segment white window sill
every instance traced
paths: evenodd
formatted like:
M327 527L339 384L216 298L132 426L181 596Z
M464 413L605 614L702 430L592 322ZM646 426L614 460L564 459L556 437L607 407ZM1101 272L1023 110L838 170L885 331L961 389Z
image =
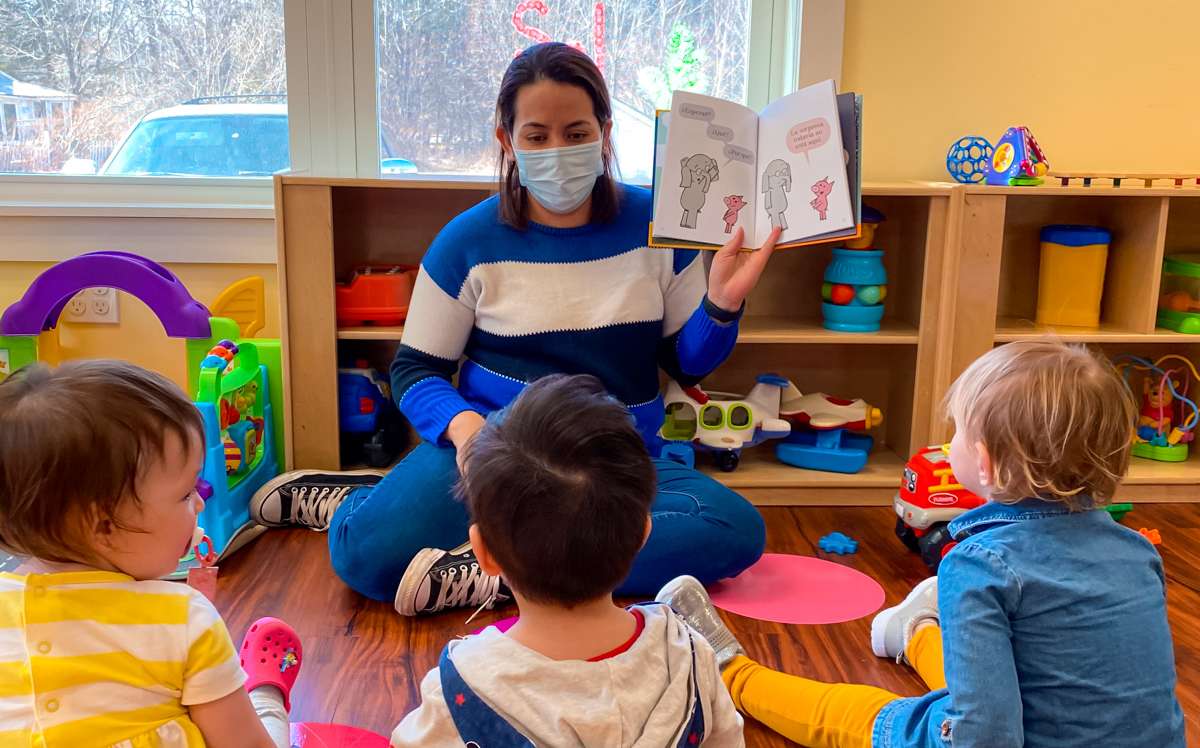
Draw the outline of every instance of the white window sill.
M277 258L273 184L270 179L223 179L76 177L45 175L0 176L0 261L56 262L90 251L114 248L134 252L162 263L274 264Z
M2 175L0 179L0 216L92 216L117 217L272 218L274 213L273 182L268 178L211 178L68 176L46 175Z

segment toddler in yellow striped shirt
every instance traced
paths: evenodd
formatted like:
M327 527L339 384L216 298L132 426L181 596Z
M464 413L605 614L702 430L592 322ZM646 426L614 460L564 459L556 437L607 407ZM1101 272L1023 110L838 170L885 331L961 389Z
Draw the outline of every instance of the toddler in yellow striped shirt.
M0 384L0 548L29 559L14 573L0 573L0 745L43 748L101 746L125 748L287 748L289 693L300 665L301 647L294 631L277 619L262 619L250 627L239 658L221 617L205 597L186 585L159 581L191 547L202 502L195 489L202 458L202 424L197 410L180 389L157 374L118 361L81 361L50 369L41 364L29 365Z

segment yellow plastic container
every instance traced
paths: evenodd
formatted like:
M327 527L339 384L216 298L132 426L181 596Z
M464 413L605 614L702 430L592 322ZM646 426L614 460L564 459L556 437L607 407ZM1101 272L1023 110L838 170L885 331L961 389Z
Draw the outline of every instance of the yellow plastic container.
M1107 229L1092 226L1052 225L1041 229L1041 254L1036 319L1037 324L1056 326L1098 327L1106 264L1111 235Z

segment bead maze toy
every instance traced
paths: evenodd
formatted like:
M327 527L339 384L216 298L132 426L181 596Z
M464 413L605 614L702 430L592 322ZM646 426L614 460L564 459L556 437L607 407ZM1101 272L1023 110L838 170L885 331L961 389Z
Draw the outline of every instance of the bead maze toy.
M43 272L31 284L23 296L0 315L0 353L13 371L39 358L39 342L56 347L56 327L65 304L79 291L93 287L114 287L143 301L161 322L168 337L185 339L187 356L188 386L204 421L205 459L200 485L211 492L200 518L215 559L235 550L253 534L247 506L251 494L284 465L283 428L272 407L282 400L280 341L273 339L243 340L237 321L210 315L208 308L193 298L177 277L162 265L131 253L107 251L84 254L59 263ZM198 563L191 552L172 578L181 578Z
M1132 391L1131 377L1134 372L1142 373L1142 400L1134 435L1133 456L1167 462L1182 462L1188 458L1189 444L1195 437L1195 430L1200 420L1200 408L1188 395L1191 385L1200 382L1200 374L1190 360L1176 354L1166 355L1152 362L1136 356L1124 354L1114 357L1114 364Z
M1004 186L1039 186L1049 171L1049 163L1029 128L1022 126L1008 128L994 148L985 179L986 184Z

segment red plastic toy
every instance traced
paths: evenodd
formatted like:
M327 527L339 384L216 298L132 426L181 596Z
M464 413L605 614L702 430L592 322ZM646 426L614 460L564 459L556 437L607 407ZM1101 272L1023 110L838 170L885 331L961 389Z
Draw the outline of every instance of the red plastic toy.
M371 324L384 326L401 324L405 321L418 270L415 266L405 265L389 266L369 266L358 268L349 284L338 284L336 290L336 317L339 325L350 326Z
M1163 541L1159 530L1154 528L1141 528L1137 531L1140 534L1155 546L1161 545Z
M961 514L984 504L986 500L972 493L957 482L949 463L948 450L945 446L930 446L912 456L906 466L899 490L894 499L894 507L897 514L896 535L913 551L919 553L928 567L935 573L941 560L956 543L947 530L948 523Z

